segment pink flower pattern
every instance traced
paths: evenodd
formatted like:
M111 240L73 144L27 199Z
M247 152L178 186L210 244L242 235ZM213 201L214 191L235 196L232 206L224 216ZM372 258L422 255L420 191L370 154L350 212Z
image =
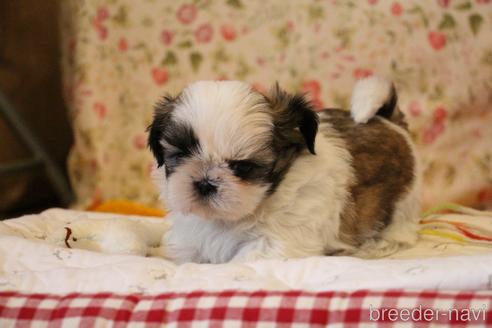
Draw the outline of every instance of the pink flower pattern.
M441 7L446 8L449 6L450 0L437 0L438 3Z
M191 4L184 4L178 9L177 13L177 17L178 19L181 23L186 25L191 23L196 19L197 15L197 10L195 6Z
M165 45L167 46L171 45L172 42L174 37L174 33L172 31L168 30L163 30L160 35L161 42Z
M135 148L140 150L145 148L147 144L147 142L146 138L143 134L139 134L133 138L133 143L135 147Z
M95 102L93 106L93 110L98 118L102 121L106 116L107 112L107 108L106 107L103 103L99 102Z
M198 43L207 43L211 41L213 34L213 29L211 25L211 24L206 23L199 26L196 30L194 34L195 34L195 38Z
M126 39L127 38L120 38L120 39L118 43L118 49L122 52L126 52L128 49L128 43Z
M227 41L233 41L236 37L236 32L234 26L231 24L223 24L220 29L222 37Z
M428 39L430 44L432 48L436 50L440 50L446 46L447 40L446 36L444 33L437 31L430 31L428 34Z
M157 68L153 68L151 72L153 80L154 80L155 84L160 86L163 85L167 82L169 77L168 74L167 70L164 68L159 68L155 67Z
M394 2L391 6L391 13L395 16L400 16L403 12L403 8L401 4L397 2Z
M145 129L151 119L153 105L163 93L177 94L186 84L198 79L236 79L248 81L260 92L266 93L275 81L291 92L305 92L316 108L330 107L349 108L352 85L358 79L375 74L387 76L394 80L398 91L400 109L405 113L422 159L425 182L424 200L428 203L451 200L463 190L475 192L477 202L492 202L487 181L492 181L492 151L488 140L492 140L492 112L487 104L492 88L492 40L488 31L492 30L492 0L459 0L379 0L353 1L354 6L347 6L345 1L280 1L150 1L112 0L90 1L62 0L64 88L73 121L75 144L69 163L79 204L85 204L92 199L128 198L155 206L160 204L148 171L154 161L145 144Z

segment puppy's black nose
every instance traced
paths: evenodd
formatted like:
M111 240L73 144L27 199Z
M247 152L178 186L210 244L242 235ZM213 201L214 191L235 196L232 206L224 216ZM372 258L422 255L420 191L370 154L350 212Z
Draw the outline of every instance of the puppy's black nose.
M196 189L201 196L208 196L216 192L217 191L217 187L209 182L209 180L205 179L203 180L194 182L194 185Z

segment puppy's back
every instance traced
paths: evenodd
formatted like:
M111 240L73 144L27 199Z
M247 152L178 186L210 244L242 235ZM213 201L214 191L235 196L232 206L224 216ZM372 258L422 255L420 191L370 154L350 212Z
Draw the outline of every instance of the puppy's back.
M327 138L341 138L349 151L354 175L354 180L350 188L351 199L347 200L341 219L340 236L344 241L358 247L369 238L375 237L379 232L392 223L398 202L406 196L412 190L415 180L416 162L403 116L397 111L387 118L375 115L365 123L356 123L348 111L336 109L327 109L320 113L320 133Z

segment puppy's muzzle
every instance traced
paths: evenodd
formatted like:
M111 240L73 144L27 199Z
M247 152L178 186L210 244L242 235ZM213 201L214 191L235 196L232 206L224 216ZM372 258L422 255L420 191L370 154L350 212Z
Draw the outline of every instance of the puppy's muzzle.
M193 182L195 188L198 194L203 197L211 196L217 192L217 186L213 185L208 179L204 179L202 180Z

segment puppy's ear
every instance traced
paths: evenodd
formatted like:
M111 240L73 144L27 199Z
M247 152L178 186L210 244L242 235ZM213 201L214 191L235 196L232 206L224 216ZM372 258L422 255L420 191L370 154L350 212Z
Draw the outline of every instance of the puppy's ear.
M164 135L164 131L170 119L171 113L174 107L176 100L177 99L169 96L165 96L162 100L157 103L154 108L154 112L153 121L147 129L148 133L148 145L154 156L156 160L159 168L164 164L164 149L161 143L161 141Z
M315 140L318 128L319 119L310 102L302 95L291 95L280 89L277 82L272 89L267 99L270 103L273 111L273 119L275 127L275 134L281 143L290 146L294 146L301 150L305 146L312 154L315 154Z

